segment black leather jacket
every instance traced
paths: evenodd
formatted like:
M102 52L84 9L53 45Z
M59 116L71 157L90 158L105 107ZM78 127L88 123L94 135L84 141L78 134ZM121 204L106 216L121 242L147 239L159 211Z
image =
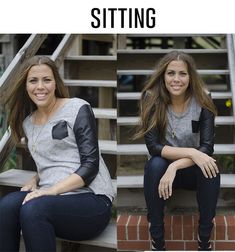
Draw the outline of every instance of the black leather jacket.
M200 144L197 149L204 153L208 154L210 156L213 154L214 150L214 114L208 110L203 108L202 109L200 115L199 121L199 125L198 129L200 132ZM157 129L151 129L145 136L145 142L150 155L153 156L161 156L161 152L164 146L160 141L159 137L159 133Z
M98 140L96 130L96 125L94 115L92 110L89 105L83 105L80 109L77 115L74 125L73 129L80 157L81 164L79 168L75 173L82 177L86 185L90 184L95 177L98 173L99 169L99 151Z

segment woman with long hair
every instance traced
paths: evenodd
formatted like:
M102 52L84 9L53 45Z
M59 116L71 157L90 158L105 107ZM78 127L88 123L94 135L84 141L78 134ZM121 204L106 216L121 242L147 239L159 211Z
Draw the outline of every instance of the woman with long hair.
M198 250L211 250L210 237L213 228L213 224L220 185L220 176L216 161L212 156L214 143L214 120L216 113L216 109L211 98L205 88L205 86L196 69L195 63L191 56L181 51L172 51L164 56L159 62L153 74L146 83L141 96L140 111L141 123L134 138L144 137L147 148L151 157L147 162L145 166L144 181L144 190L148 213L148 220L150 223L150 232L152 239L152 250L165 250L164 229L164 208L166 200L171 197L174 188L183 188L196 190L200 217L198 231Z
M26 61L21 71L21 75L16 84L8 100L9 106L9 124L14 138L18 143L24 136L31 155L37 165L37 174L19 191L8 194L0 200L0 251L19 251L20 238L22 233L25 245L27 251L56 251L56 237L76 241L89 239L98 235L104 230L110 220L112 203L115 193L107 168L99 152L98 142L94 115L90 105L85 101L79 98L68 98L68 92L59 74L55 64L50 58L43 56L34 56Z

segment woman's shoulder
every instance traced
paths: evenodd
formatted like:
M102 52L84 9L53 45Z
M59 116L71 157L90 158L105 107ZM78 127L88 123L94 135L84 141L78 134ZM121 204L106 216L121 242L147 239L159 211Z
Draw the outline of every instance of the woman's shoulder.
M74 107L80 107L86 104L86 105L90 105L86 100L79 98L75 97L73 98L69 98L68 104L69 103L72 107L76 106Z

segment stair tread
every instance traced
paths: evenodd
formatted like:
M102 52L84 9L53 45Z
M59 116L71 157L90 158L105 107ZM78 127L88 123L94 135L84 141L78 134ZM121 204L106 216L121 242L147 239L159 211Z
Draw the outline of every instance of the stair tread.
M117 95L117 99L120 100L139 100L141 95L141 92L118 92ZM211 92L211 95L213 99L225 99L230 98L232 97L232 93L230 92Z
M78 80L64 79L64 82L66 86L77 86L82 87L80 86L87 87L117 87L117 81L111 80Z
M150 69L145 70L143 69L133 69L135 70L129 69L131 70L117 70L117 74L120 75L152 75L154 72L154 70L148 70ZM225 69L199 69L198 72L201 75L227 75L229 74L229 70Z
M170 52L175 49L169 48L171 49L120 49L116 52L119 54L165 54ZM229 51L226 49L177 49L177 51L182 51L189 54L201 54L205 53L216 54L225 54Z
M117 56L109 55L79 55L75 56L67 56L66 55L65 60L70 60L77 61L86 60L91 61L95 60L100 61L115 61L117 60Z
M235 116L217 116L215 119L215 124L218 125L235 125ZM118 117L117 120L117 124L120 125L137 125L139 123L140 119L140 118L136 116L137 117Z
M109 108L93 108L94 114L95 114L95 118L111 119L117 119L117 109Z
M148 151L146 145L144 144L118 144L117 147L117 154L120 155L148 155ZM215 144L214 147L214 154L235 154L235 144Z
M117 181L117 187L120 188L143 188L143 175L128 175L126 176L118 176ZM228 188L235 187L235 174L221 174L221 185L219 185L223 188Z

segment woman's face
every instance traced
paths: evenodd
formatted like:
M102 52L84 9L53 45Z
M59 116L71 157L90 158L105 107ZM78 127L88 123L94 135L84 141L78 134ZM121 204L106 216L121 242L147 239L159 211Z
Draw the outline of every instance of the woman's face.
M167 67L164 75L165 85L172 99L177 98L184 98L185 94L186 91L189 85L189 75L186 63L181 60L174 60L169 63Z
M36 65L32 67L31 68L28 73L26 81L26 89L31 100L35 103L38 108L46 108L50 106L50 104L54 103L55 99L55 93L56 85L53 72L49 66L45 64L40 64L42 65Z

